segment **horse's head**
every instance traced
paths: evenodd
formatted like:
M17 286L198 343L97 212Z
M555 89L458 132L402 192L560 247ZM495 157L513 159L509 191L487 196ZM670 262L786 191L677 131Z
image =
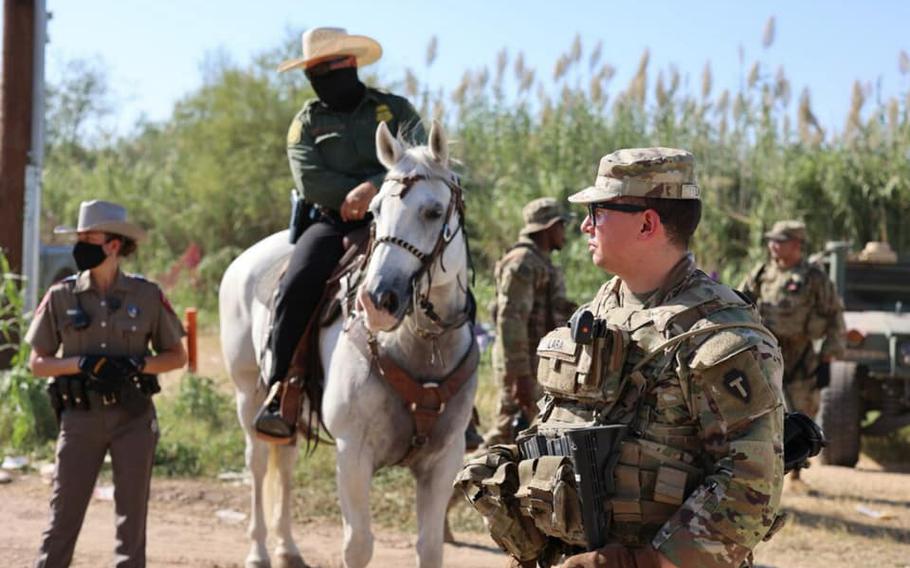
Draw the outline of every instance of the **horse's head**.
M370 207L374 220L370 257L365 278L360 289L359 300L366 314L367 326L372 332L393 330L413 307L413 301L416 296L428 297L431 290L454 285L458 277L461 285L466 286L467 253L462 224L463 205L462 192L457 177L448 168L448 149L446 136L440 124L434 122L430 132L428 146L405 148L402 143L391 135L385 123L380 123L376 133L377 154L380 161L389 171L379 192L372 201Z

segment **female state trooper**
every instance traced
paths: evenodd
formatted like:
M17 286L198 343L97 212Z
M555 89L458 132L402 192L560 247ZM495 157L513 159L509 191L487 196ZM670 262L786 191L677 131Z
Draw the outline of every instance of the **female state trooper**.
M302 37L303 57L283 62L278 68L279 72L302 68L318 98L308 100L292 121L287 136L287 150L291 172L298 192L316 208L314 221L298 238L286 271L281 280L275 303L270 345L272 363L269 375L270 395L254 423L261 438L286 444L295 438L295 423L289 423L280 415L277 385L287 377L295 349L320 300L325 284L343 254L343 237L369 224L368 205L382 184L386 170L376 157L375 134L379 122L386 122L392 132L399 132L411 141L424 143L426 135L417 112L407 100L399 96L368 87L358 79L357 69L379 59L383 50L373 38L347 34L344 29L323 27L308 30Z
M145 234L141 228L127 220L125 208L113 203L96 200L81 203L77 229L57 227L56 233L76 233L78 240L72 252L80 272L53 285L40 304L25 339L33 346L29 365L36 376L51 377L48 390L60 421L49 527L45 530L36 566L68 566L98 474L107 452L111 455L116 521L115 565L121 568L145 566L146 518L153 459L159 432L151 395L160 390L155 375L184 366L187 357L182 343L183 327L158 285L139 277L122 274L120 267L121 259L131 254Z

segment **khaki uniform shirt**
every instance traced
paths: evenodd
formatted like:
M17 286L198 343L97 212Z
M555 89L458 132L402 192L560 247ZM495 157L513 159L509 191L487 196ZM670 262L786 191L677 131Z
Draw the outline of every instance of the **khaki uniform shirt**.
M845 327L842 301L837 294L833 284L820 266L803 260L792 268L782 269L774 261L758 265L741 284L739 288L754 299L765 324L777 337L780 342L785 364L785 382L804 378L814 372L818 355L834 358L842 356L845 348ZM820 352L816 354L811 344L816 340L822 340Z
M185 334L182 324L158 285L138 276L126 275L119 271L107 295L102 297L92 283L89 271L84 271L51 286L38 308L26 335L26 340L41 353L54 354L62 347L61 357L90 355L131 356L145 356L149 354L149 343L156 354L176 346ZM82 330L76 325L80 311L87 316L88 325Z
M576 304L566 299L564 278L561 270L553 265L548 255L542 252L530 238L522 236L497 264L495 271L496 289L496 306L495 310L496 334L493 351L494 371L502 377L534 376L537 372L536 349L541 338L551 329L566 322L576 308Z
M361 183L369 179L378 189L382 184L387 169L377 159L375 135L378 124L385 121L393 134L401 133L408 142L418 144L426 142L426 134L417 112L409 102L402 97L368 87L361 103L352 112L335 112L317 99L310 99L294 118L287 133L287 150L292 175L298 190L309 201L330 210L338 211L348 192Z

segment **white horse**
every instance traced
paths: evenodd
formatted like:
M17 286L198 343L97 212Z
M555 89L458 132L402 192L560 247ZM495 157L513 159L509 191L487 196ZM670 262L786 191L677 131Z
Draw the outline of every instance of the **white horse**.
M368 498L372 476L379 468L400 463L410 468L417 481L417 566L426 567L442 566L444 518L454 479L464 455L464 431L469 421L476 388L477 350L468 316L472 307L468 287L469 258L464 230L462 190L448 167L448 150L444 130L434 122L427 147L404 148L381 122L376 134L378 159L390 172L370 207L375 219L367 268L357 291L356 309L350 317L340 318L320 331L320 357L327 374L321 409L325 424L335 440L338 493L343 517L343 559L346 567L362 567L370 561L373 545ZM290 530L290 493L297 446L275 446L256 439L252 421L265 396L258 365L268 331L268 308L256 294L257 280L291 251L284 232L264 239L240 255L225 272L220 289L221 341L228 370L236 385L238 414L246 435L246 460L253 479L250 536L253 542L246 560L247 566L269 566L265 522L266 512L275 512L276 557L283 566L304 566ZM267 472L278 474L276 507L263 506L263 482Z

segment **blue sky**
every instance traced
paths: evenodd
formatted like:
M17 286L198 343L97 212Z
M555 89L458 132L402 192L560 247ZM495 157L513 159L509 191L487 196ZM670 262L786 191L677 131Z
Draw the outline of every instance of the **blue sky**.
M377 38L384 46L384 58L372 68L385 81L400 80L406 68L412 68L422 81L452 90L466 69L493 64L503 47L513 56L522 51L528 66L537 70L537 77L549 83L556 58L567 50L578 32L587 54L597 41L603 41L603 58L617 69L612 92L626 86L645 47L651 50L651 87L658 71L674 63L695 93L700 89L701 73L707 60L712 63L715 94L724 88L736 89L745 77L753 60L760 59L771 74L782 64L793 86L793 109L803 85L811 88L814 111L824 126L840 129L849 106L852 83L856 79L871 83L883 99L910 91L910 78L897 71L900 50L910 51L910 2L778 1L759 2L651 0L647 3L610 1L466 0L446 2L429 0L373 1L335 0L320 2L295 0L46 0L53 17L49 25L48 79L57 78L62 62L76 58L96 58L106 65L117 108L118 128L124 129L142 114L153 120L166 118L174 101L201 84L201 67L207 56L221 51L240 64L277 45L289 35L312 26L333 25ZM762 31L770 15L776 18L776 40L768 50L762 47ZM432 35L438 37L438 57L431 69L424 66L426 47ZM745 51L746 66L739 64L739 46Z

